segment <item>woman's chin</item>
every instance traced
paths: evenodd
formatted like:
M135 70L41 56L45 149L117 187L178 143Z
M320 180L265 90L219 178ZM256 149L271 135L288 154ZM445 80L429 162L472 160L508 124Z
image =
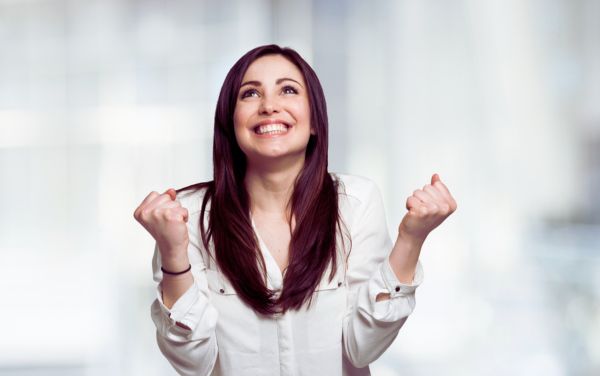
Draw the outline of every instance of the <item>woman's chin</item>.
M252 159L259 163L273 163L282 162L293 163L294 160L299 160L303 159L306 151L306 149L295 150L283 149L272 149L270 150L263 150L253 153Z

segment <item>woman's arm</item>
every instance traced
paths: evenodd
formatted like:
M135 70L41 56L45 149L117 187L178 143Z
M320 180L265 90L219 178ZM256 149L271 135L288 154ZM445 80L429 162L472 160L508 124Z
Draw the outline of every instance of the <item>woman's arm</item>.
M165 306L170 309L178 298L182 296L193 284L194 280L191 271L180 275L172 275L163 273L162 282L162 287L163 293L162 297ZM186 251L180 252L168 252L168 254L184 255L171 260L162 260L163 267L168 271L181 271L187 269L189 262L189 258Z
M363 184L365 194L357 194L362 200L351 232L353 248L349 258L348 276L350 289L347 314L344 322L343 333L345 354L354 367L363 368L378 358L390 346L409 315L413 312L415 305L415 290L423 281L423 271L419 258L422 246L428 234L456 210L456 203L445 186L436 174L432 177L431 185L427 185L421 190L417 190L407 201L408 212L403 219L399 227L398 237L393 247L387 229L387 223L381 195L374 183Z
M414 191L412 196L407 199L406 206L408 210L399 227L398 237L389 258L389 261L396 276L401 281L412 281L422 246L428 234L440 224L457 209L457 204L448 189L441 181L438 174L434 174L431 179L431 184L426 185L421 189ZM386 297L378 297L377 301Z
M408 237L399 234L397 238L393 249L389 256L389 263L399 282L406 284L410 284L413 280L422 246L424 241L412 239ZM390 293L381 293L376 296L376 301L388 300L390 297Z
M188 252L190 256L191 271L180 276L170 276L162 273L160 269L162 263L158 246L155 246L153 261L154 280L158 282L157 289L157 296L151 307L151 316L156 328L156 338L159 349L179 375L207 376L211 373L215 363L218 351L215 333L218 316L216 308L210 303L206 273L206 268L200 256L200 251L191 241Z
M207 270L198 234L200 215L199 210L189 210L196 207L202 196L186 196L180 197L181 205L187 209L190 214L186 224L188 235L187 249L176 252L162 252L156 242L152 262L153 278L157 285L157 295L151 307L151 316L156 328L156 341L161 352L180 375L206 376L211 373L217 359L218 349L215 332L218 318L218 311L210 301L207 277ZM161 272L161 265L168 271L179 271L184 270L191 264L191 271L180 275L171 275ZM162 259L163 255L174 255L169 259Z
M418 253L407 242L400 238L393 244L389 235L383 202L380 192L376 185L367 179L361 178L349 185L351 199L358 202L351 205L353 213L351 229L352 247L348 260L347 280L349 289L348 294L347 311L343 324L343 342L344 354L354 368L363 368L376 360L393 342L404 323L415 307L415 291L423 279L423 270L418 258ZM412 253L413 257L417 255L412 278L400 279L392 269L390 257L393 250Z

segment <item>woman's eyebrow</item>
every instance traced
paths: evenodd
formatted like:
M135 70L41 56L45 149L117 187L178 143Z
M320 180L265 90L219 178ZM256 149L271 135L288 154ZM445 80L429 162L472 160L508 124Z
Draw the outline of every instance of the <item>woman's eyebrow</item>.
M261 86L262 85L260 81L254 81L256 80L252 81L248 81L243 83L240 87L240 88L246 85L259 86ZM292 81L303 87L299 82L295 80L290 78L284 77L285 78L281 78L277 79L276 84L280 84L282 82L287 80Z
M284 77L285 78L281 78L276 81L276 84L280 84L282 82L287 80L292 81L296 83L302 87L303 87L299 82L293 79Z

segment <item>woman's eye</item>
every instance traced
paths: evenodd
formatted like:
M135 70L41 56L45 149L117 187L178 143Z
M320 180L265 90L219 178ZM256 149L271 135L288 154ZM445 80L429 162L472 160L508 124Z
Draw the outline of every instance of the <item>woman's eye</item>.
M256 90L254 89L251 89L244 91L241 96L241 98L245 98L249 96L253 93L257 94Z
M291 93L293 94L297 94L298 92L294 87L290 86L286 86L283 88L283 92L287 94Z

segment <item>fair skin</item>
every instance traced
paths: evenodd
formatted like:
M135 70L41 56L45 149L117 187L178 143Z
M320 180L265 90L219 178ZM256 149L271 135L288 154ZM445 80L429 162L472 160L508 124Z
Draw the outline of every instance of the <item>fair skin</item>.
M251 211L257 230L282 271L286 268L289 260L290 220L293 229L295 223L287 206L292 192L294 180L303 167L305 150L311 133L315 133L310 124L310 111L305 81L299 69L287 59L279 55L268 55L255 60L248 68L242 80L234 114L234 125L236 138L241 149L247 157L246 188L250 197ZM389 257L390 264L400 282L405 283L412 282L422 246L428 234L456 210L456 202L437 174L431 177L431 183L414 192L406 201L407 212L398 228L398 235ZM134 216L156 240L160 250L163 268L172 271L185 270L189 264L187 248L189 242L186 224L188 213L175 198L175 191L170 189L163 193L151 192L134 212ZM163 301L169 309L193 283L193 276L189 272L176 276L164 274L162 282ZM287 124L284 128L271 129L274 134L257 134L254 129L262 120ZM377 301L389 299L389 294L382 293L375 297Z

